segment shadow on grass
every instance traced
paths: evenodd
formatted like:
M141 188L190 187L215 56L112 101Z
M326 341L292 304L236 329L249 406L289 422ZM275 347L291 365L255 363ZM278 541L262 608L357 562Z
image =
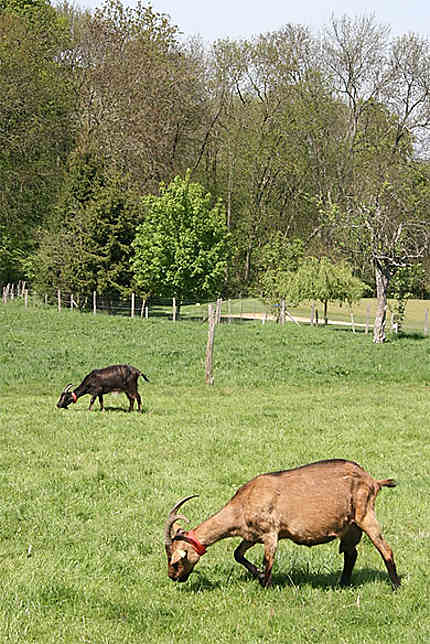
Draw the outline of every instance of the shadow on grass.
M273 574L272 583L272 588L282 588L291 587L295 588L308 587L319 589L336 589L346 588L344 589L359 587L370 583L379 582L384 582L391 588L391 583L386 572L372 569L365 568L358 571L352 575L352 580L349 586L342 587L339 582L341 574L340 570L335 573L324 574L318 573L312 573L298 568L287 573L282 572ZM226 574L225 579L213 581L206 577L206 575L197 570L194 578L189 584L180 584L184 591L189 592L196 592L217 590L220 588L236 584L238 580L241 582L245 581L255 584L259 587L259 582L246 572L240 572L239 577L232 574L234 570L229 570Z
M134 408L130 413L127 407L121 407L105 406L103 411L99 408L92 408L91 412L87 407L75 408L73 410L69 409L60 411L72 411L75 413L85 413L89 412L89 410L91 414L119 413L129 414L134 414L143 415L137 411L137 407ZM148 410L143 407L143 414L145 414Z

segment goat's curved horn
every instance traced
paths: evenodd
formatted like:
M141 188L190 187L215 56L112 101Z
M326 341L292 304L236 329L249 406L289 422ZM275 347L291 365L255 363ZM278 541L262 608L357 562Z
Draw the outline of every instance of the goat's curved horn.
M72 387L72 383L71 383L67 385L66 386L63 391L63 393L67 393L70 389Z
M172 542L171 530L174 523L178 520L182 520L189 521L184 515L180 515L176 514L177 510L187 501L198 496L197 494L193 494L185 497L176 503L169 513L168 518L165 525L165 545L167 550L169 550L171 546Z

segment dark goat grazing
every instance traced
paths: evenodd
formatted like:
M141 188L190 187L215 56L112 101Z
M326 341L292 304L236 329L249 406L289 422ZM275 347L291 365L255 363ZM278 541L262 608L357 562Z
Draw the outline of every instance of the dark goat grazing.
M279 539L289 539L297 544L311 546L329 542L336 538L340 540L340 552L344 554L344 567L340 581L341 585L348 585L357 556L356 547L364 531L382 556L394 589L400 585L391 548L384 540L374 512L375 498L382 487L395 487L394 479L375 480L357 463L341 459L321 461L285 471L261 474L242 486L222 509L192 530L187 532L178 527L174 530L174 522L188 519L176 513L183 503L197 495L188 496L177 502L170 512L165 528L165 545L168 561L168 576L174 581L185 582L207 547L222 539L229 537L241 537L242 541L234 552L235 560L243 565L265 588L271 584L273 562ZM244 557L246 551L258 542L264 545L263 571L259 569Z
M143 412L141 404L141 397L138 392L137 387L137 382L140 375L149 383L148 377L135 367L128 365L113 365L100 369L95 369L85 377L79 386L72 391L70 391L72 384L67 385L61 394L57 404L57 408L67 408L71 403L75 403L81 396L88 394L91 396L89 407L90 411L97 396L98 397L101 410L104 411L103 400L103 395L112 392L124 392L127 396L129 400L129 411L133 411L134 401L137 400L138 410Z

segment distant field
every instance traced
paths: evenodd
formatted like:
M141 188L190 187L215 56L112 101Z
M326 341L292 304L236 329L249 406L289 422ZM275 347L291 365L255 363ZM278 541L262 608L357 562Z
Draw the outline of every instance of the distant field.
M218 325L215 336L214 387L204 385L204 357L208 325L189 321L174 323L164 318L141 319L29 308L15 303L0 306L0 554L2 565L0 643L43 643L140 644L146 641L161 643L362 643L427 643L430 639L428 565L430 554L430 438L430 339L417 332L375 347L368 335L336 327L324 328L254 323ZM258 473L288 468L323 458L342 457L358 461L376 478L395 477L400 485L380 492L376 509L386 539L394 550L403 587L393 594L382 560L367 538L362 539L351 588L341 589L337 584L343 563L335 542L309 549L281 541L275 565L273 589L263 590L232 558L237 539L228 539L208 549L189 581L178 586L168 580L163 543L164 522L173 503L187 494L200 494L183 508L193 526L221 507L240 485ZM87 412L88 397L64 411L54 407L63 386L71 381L76 385L92 368L127 361L145 371L152 383L140 385L146 414L128 414L125 395L105 397L106 412ZM256 546L249 558L259 562L263 550ZM418 320L426 304L414 314Z
M360 302L353 304L351 308L347 304L329 303L328 309L329 319L335 321L342 321L351 324L351 311L355 323L365 325L367 321L372 326L375 317L376 309L376 300L372 298L363 298ZM430 300L422 300L412 299L407 302L404 330L423 330L425 325L426 310L430 312ZM241 314L254 313L264 314L270 312L259 299L246 298L242 300L238 299L223 302L222 311L225 316L230 312L236 316ZM311 308L311 303L302 306L287 309L294 317L310 320ZM199 316L207 313L207 305L198 307L194 305L183 307L183 315L188 316ZM387 313L387 330L390 330L391 310L395 302L389 299L389 309ZM315 308L318 312L319 322L323 323L323 307L321 303L316 303Z

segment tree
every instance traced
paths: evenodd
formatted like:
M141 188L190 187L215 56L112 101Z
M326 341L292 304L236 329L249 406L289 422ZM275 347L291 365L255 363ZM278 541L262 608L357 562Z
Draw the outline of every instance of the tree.
M67 33L50 5L42 0L38 2L8 2L0 13L0 204L2 216L0 226L0 280L11 281L24 277L22 263L28 253L35 249L35 229L44 223L56 198L56 194L63 177L64 164L73 142L73 108L74 102L67 68L62 64L60 55L67 42Z
M67 180L49 228L43 233L39 248L32 261L32 280L37 289L60 288L73 292L79 304L94 291L101 295L113 297L129 294L132 276L130 264L131 246L139 219L139 210L136 205L137 199L127 187L127 179L104 174L102 164L96 155L74 153L70 159Z
M396 333L401 333L404 321L407 302L414 295L412 294L421 288L425 278L425 272L421 264L416 264L399 268L391 280L388 295L394 299L394 304L390 307L392 315L392 326Z
M144 193L156 191L161 180L168 180L177 173L185 172L187 167L192 167L199 145L200 123L204 121L205 92L202 81L201 61L179 41L178 29L165 14L155 12L151 6L138 2L135 8L127 7L118 0L108 0L102 7L97 9L79 30L73 48L68 55L74 66L76 88L80 99L79 122L79 146L95 149L107 168L111 168L114 173L122 172Z
M338 179L331 190L321 196L321 222L335 246L356 264L370 264L374 271L377 301L377 309L373 337L375 343L384 343L388 287L396 271L422 258L429 248L429 224L428 205L430 185L427 169L418 159L420 140L430 127L430 47L428 41L412 35L388 42L388 28L376 24L373 18L348 19L334 19L322 45L327 72L331 77L336 96L347 105L342 154L338 160Z
M254 261L274 231L279 230L290 236L298 236L297 221L308 223L310 211L315 209L307 195L307 182L311 175L306 159L308 142L303 131L303 123L309 115L305 106L313 100L317 105L316 95L321 94L319 85L313 96L305 91L313 77L313 66L315 44L308 30L288 24L285 29L240 42L220 41L214 44L210 79L216 89L214 93L220 106L220 112L207 147L207 181L224 199L227 205L229 227L235 239L234 269L240 286L250 287L256 267Z
M266 272L262 279L264 290L264 298L273 305L279 303L280 299L284 299L290 306L297 306L304 301L319 301L323 303L325 324L328 324L328 302L332 301L347 302L351 304L359 300L367 290L367 286L352 274L351 267L344 263L335 264L325 257L319 258L309 256L300 261L297 270L279 270L273 269Z
M135 239L132 245L134 252L132 263L135 284L145 296L153 295L177 298L178 306L186 298L205 298L219 294L225 281L229 251L229 235L225 222L225 210L220 200L214 203L210 193L206 193L200 184L190 182L190 172L183 179L178 175L167 185L161 182L159 196L151 195L142 198L142 205L144 220L137 230Z

